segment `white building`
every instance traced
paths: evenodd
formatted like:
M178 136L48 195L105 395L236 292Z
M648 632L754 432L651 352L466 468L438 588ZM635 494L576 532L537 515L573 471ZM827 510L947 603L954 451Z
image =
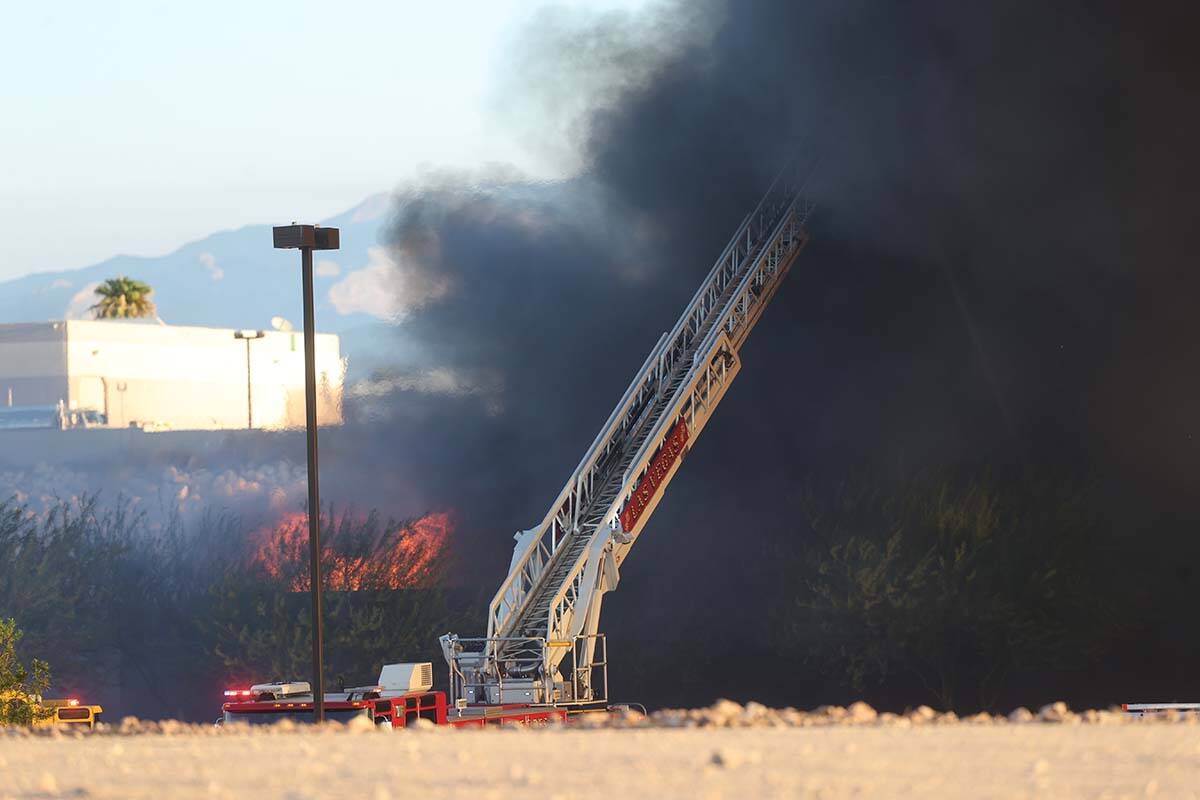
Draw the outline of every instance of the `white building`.
M26 424L53 414L63 427L138 427L147 430L198 430L303 427L305 422L303 336L300 332L264 331L261 338L238 339L233 329L160 325L156 322L103 320L12 324L0 325L0 427L38 427ZM344 368L337 335L316 334L318 421L321 425L340 424Z

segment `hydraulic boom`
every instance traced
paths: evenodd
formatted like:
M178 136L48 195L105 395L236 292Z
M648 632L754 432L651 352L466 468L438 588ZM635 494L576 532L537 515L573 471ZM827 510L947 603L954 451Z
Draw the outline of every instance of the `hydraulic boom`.
M599 621L602 596L618 586L619 568L646 525L688 449L702 431L740 368L739 350L808 238L804 225L811 207L803 199L793 170L789 169L776 180L753 212L746 217L672 330L662 335L588 451L539 525L517 533L511 569L489 605L487 637L468 639L449 634L440 638L450 670L452 700L480 703L583 704L607 700L607 652Z

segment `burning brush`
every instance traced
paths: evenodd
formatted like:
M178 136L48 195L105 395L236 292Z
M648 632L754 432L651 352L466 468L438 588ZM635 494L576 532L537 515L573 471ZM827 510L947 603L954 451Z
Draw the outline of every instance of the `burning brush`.
M437 581L443 571L453 524L449 512L435 512L405 523L383 523L375 512L363 518L344 513L323 523L322 562L325 588L334 591L370 591L428 587ZM255 532L253 562L271 578L286 585L294 592L307 592L310 587L308 567L308 518L305 512L291 512L273 525Z

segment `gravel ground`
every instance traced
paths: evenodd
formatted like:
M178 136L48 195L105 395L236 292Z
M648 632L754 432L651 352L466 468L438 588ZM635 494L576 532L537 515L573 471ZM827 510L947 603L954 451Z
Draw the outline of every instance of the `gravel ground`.
M105 798L375 798L571 798L834 798L1195 797L1200 791L1200 725L1186 718L1174 722L1129 721L1114 713L1070 715L1052 707L1023 723L994 719L959 720L919 711L903 717L876 715L866 708L815 711L783 724L752 704L748 709L731 703L691 712L661 712L647 720L633 714L596 729L382 730L297 728L222 730L176 723L142 724L130 721L90 735L0 733L0 798L98 797Z

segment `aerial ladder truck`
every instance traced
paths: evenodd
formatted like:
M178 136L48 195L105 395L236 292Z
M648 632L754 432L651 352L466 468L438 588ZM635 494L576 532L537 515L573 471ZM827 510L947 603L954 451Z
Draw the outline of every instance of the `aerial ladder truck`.
M486 637L470 638L449 634L439 640L450 671L450 701L459 705L590 705L607 701L607 646L599 625L603 596L618 585L620 567L646 526L685 455L705 427L741 366L739 351L807 240L805 223L811 208L802 195L798 172L792 166L778 177L756 208L743 221L673 328L659 339L600 432L538 526L517 533L510 570L489 605Z
M802 196L798 170L791 166L778 176L756 208L745 218L673 328L662 335L540 524L517 534L510 569L488 607L487 636L471 638L448 634L439 639L450 673L449 698L434 690L430 662L385 665L376 684L325 695L327 714L339 720L368 715L377 723L401 728L419 719L457 726L540 722L607 703L607 646L599 625L603 595L617 587L621 566L652 515L690 446L696 441L742 366L738 353L807 240L805 223L812 208ZM311 716L312 694L307 682L279 682L226 691L224 722L270 722L281 716Z

